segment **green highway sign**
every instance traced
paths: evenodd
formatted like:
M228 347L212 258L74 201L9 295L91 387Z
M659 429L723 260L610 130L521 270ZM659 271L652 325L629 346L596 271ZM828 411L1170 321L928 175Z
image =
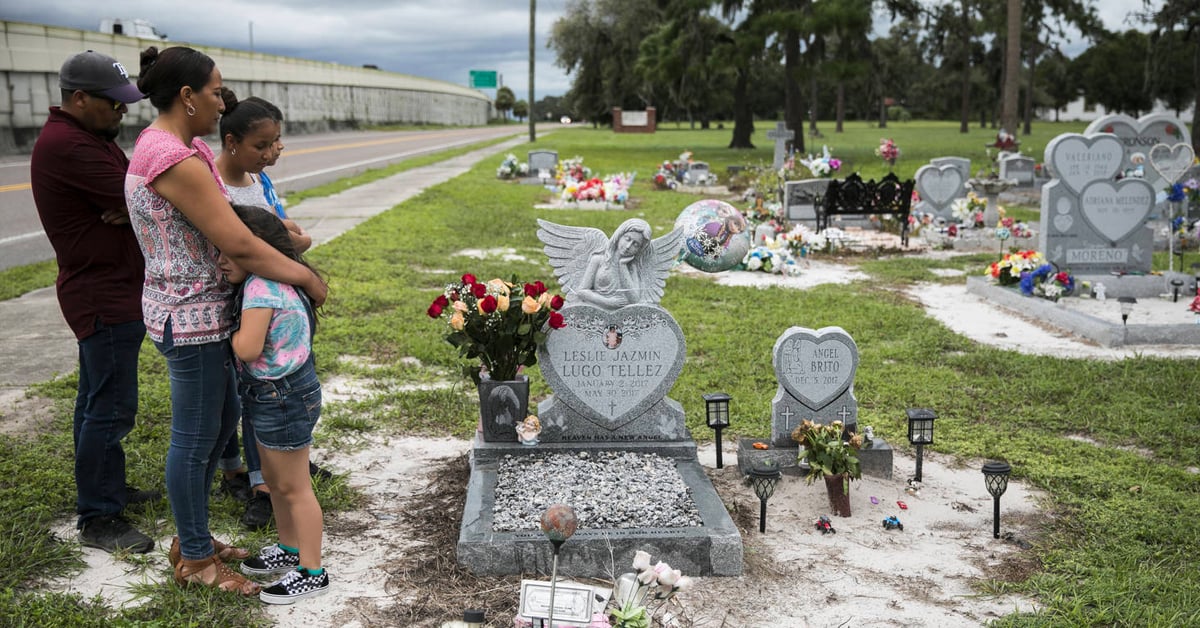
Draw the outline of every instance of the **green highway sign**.
M469 70L470 80L470 88L497 88L497 71L475 70Z

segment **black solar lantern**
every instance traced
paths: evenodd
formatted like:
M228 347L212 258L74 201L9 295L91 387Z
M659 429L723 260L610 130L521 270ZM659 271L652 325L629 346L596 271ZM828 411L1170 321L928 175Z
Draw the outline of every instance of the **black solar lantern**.
M1128 319L1133 309L1133 306L1137 303L1137 299L1134 297L1124 296L1118 298L1121 316L1123 325L1127 325Z
M722 440L721 436L722 430L730 425L729 418L729 404L731 397L727 394L722 392L703 394L706 405L706 421L708 426L715 431L716 463L716 468L723 468L722 449Z
M985 482L988 492L992 495L994 502L994 515L993 528L994 538L999 538L1000 504L1000 497L1006 492L1009 476L1011 472L1011 466L1005 462L986 462L982 469L985 478Z
M765 524L768 501L773 494L782 474L776 461L771 459L766 459L754 462L749 474L749 478L756 495L760 501L760 533L765 533Z
M933 443L933 424L937 416L931 409L910 408L906 410L908 422L908 439L916 448L916 468L915 481L922 482L923 446Z

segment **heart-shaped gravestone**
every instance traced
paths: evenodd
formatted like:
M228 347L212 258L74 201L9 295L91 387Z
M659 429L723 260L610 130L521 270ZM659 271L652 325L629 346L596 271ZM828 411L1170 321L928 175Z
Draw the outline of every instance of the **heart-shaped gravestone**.
M686 352L685 341L680 327L667 311L659 306L639 304L608 311L584 303L566 307L561 310L566 327L551 331L539 352L539 362L543 376L558 399L581 416L606 429L615 430L634 420L667 395L681 371Z
M820 410L837 398L852 385L859 359L857 347L852 338L839 327L827 327L816 331L800 327L791 327L776 340L773 353L773 364L777 379L786 392L812 410Z
M1104 181L1096 181L1086 185L1080 196L1081 213L1085 220L1101 235L1114 243L1122 240L1144 225L1155 204L1155 192L1153 187L1142 179L1124 179L1116 182Z
M1120 170L1124 154L1124 146L1116 136L1104 134L1089 136L1074 134L1062 134L1052 140L1045 149L1045 158L1050 164L1055 175L1073 192L1077 194L1092 181L1112 179Z
M915 174L915 186L919 196L937 211L945 210L961 192L965 181L961 172L955 165L936 166L932 165L921 166Z
M1166 185L1172 185L1178 182L1191 166L1195 158L1194 148L1189 144L1185 142L1172 145L1164 144L1156 144L1150 151L1149 160L1150 164L1162 177Z
M1136 119L1123 114L1115 114L1104 116L1090 123L1084 133L1088 135L1098 133L1110 133L1116 135L1125 147L1125 152L1120 170L1137 172L1157 189L1170 184L1145 163L1148 159L1147 155L1155 145L1185 142L1189 139L1187 128L1175 115L1164 113L1151 113Z

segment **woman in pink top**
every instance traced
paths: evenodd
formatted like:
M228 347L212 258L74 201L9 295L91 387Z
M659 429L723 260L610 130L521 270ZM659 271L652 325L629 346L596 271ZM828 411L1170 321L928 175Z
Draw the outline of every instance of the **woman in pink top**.
M223 110L221 74L209 56L184 46L159 51L152 46L142 53L139 87L159 113L155 120L138 138L124 186L134 230L147 263L142 308L148 333L167 361L172 397L172 429L166 467L167 490L178 533L169 555L179 584L198 583L253 596L259 587L227 567L222 560L247 557L246 551L213 540L208 527L208 497L221 447L235 428L240 412L233 358L227 340L232 332L231 289L217 266L219 251L252 273L301 288L318 304L324 301L328 287L310 270L252 235L233 211L214 164L213 154L201 138L215 130Z

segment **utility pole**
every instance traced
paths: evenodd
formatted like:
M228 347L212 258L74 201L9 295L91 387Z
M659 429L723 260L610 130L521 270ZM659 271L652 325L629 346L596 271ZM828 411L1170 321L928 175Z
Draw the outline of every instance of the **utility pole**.
M534 107L535 49L536 0L530 0L530 18L529 41L529 84L528 93L529 103L529 140L531 144L536 142Z
M253 22L254 21L249 21L249 50L252 54L254 50Z

